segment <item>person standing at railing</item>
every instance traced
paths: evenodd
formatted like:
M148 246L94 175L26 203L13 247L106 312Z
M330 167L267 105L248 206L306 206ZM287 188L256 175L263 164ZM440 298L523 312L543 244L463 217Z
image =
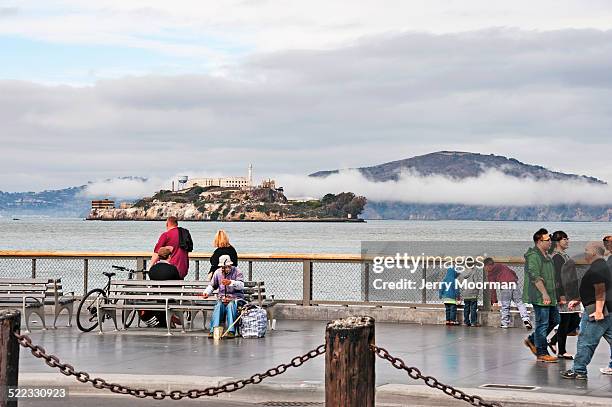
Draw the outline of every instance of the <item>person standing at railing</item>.
M506 265L499 263L495 263L494 258L488 257L483 261L484 265L484 269L487 273L487 278L489 282L507 283L508 285L513 284L515 288L499 289L499 301L501 305L501 328L509 328L511 321L511 315L510 313L511 303L514 302L519 311L519 313L524 325L529 330L533 329L530 320L529 313L522 299L522 290L518 285L518 277L515 271ZM494 304L498 303L498 296L496 290L491 290L491 303Z
M446 316L445 325L458 325L457 316L457 306L460 302L460 290L456 282L457 274L455 268L452 267L447 269L446 274L440 285L439 293L439 297L445 305L445 314Z
M175 266L178 270L180 278L183 280L188 273L189 265L189 246L193 249L193 243L187 230L179 227L177 218L173 216L169 216L166 222L166 231L161 234L154 249L154 253L151 258L149 268L155 265L159 260L158 252L163 247L172 247L172 252L169 263Z
M213 244L215 249L210 259L211 266L208 275L208 281L212 280L213 275L215 271L219 268L219 258L223 255L228 255L233 263L234 267L238 267L238 257L237 253L235 249L230 243L229 238L227 234L224 230L218 230L215 235Z
M558 358L547 353L547 336L559 322L559 313L557 307L557 301L555 289L555 275L554 266L548 252L551 246L551 239L547 230L542 228L533 235L534 247L529 248L525 254L525 277L523 293L523 301L532 304L535 316L535 328L533 333L523 342L537 358L538 362L556 363Z
M233 266L233 263L229 255L222 255L219 259L219 264L220 268L216 270L210 283L202 295L204 298L208 298L215 290L218 290L218 300L214 309L210 324L210 332L209 337L213 337L214 328L222 325L222 321L225 320L228 332L226 338L234 338L236 334L236 326L234 323L238 317L238 306L244 302L244 287L243 274L238 268Z
M465 270L458 275L457 282L466 282L468 288L462 289L461 294L464 306L463 319L464 324L469 327L478 327L482 326L478 322L478 298L480 290L477 288L471 288L474 287L482 280L482 270L476 269L474 259L468 258L465 263Z
M571 301L579 298L579 283L577 274L575 261L569 257L566 251L569 246L569 237L564 231L555 231L552 236L551 254L555 270L556 291L560 314L560 321L558 331L550 340L548 346L559 358L572 360L574 355L568 354L566 348L567 336L575 332L580 323L580 309L569 309L568 304ZM558 349L555 347L558 343Z

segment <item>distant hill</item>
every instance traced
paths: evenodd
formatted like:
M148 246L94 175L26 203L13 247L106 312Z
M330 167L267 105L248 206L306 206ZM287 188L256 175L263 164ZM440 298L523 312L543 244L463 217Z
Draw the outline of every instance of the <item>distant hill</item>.
M97 196L89 196L84 193L88 185L84 185L52 190L46 190L39 192L6 192L0 191L0 215L7 217L32 216L67 217L78 217L85 218L88 214L91 208L91 200L107 198L110 199L117 199L115 197L107 195ZM138 177L121 177L117 179L125 179L146 181L146 178Z
M458 180L479 176L490 170L497 170L509 176L521 179L571 181L579 181L605 186L605 181L590 176L555 172L538 165L526 164L515 159L491 154L487 155L476 153L452 151L441 151L373 166L356 168L364 177L373 182L396 181L403 171L425 176L439 175ZM520 220L543 221L612 221L612 205L599 205L593 206L573 204L569 205L541 206L495 206L452 204L431 204L396 202L379 202L367 197L369 201L362 216L367 219L391 219L436 220L450 219L459 220ZM340 172L340 170L314 172L310 177L326 177Z
M476 153L452 151L441 151L373 166L356 168L368 179L375 182L396 181L402 171L410 171L420 175L441 175L457 179L463 179L471 177L478 177L488 170L495 169L507 175L519 178L532 178L538 180L550 180L573 181L580 180L592 183L605 184L605 182L594 177L551 171L541 166L525 164L515 159L491 154L487 155ZM341 170L330 170L328 171L319 171L309 175L313 177L326 177L339 172Z
M88 213L91 206L91 199L84 196L83 192L86 186L81 186L55 190L47 190L39 192L6 192L0 191L0 215L5 216L40 216L63 217L83 217Z

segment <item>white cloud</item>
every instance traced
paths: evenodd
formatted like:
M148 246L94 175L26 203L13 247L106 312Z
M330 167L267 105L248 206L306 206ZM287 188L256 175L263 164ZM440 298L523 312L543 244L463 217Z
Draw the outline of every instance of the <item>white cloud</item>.
M163 0L98 0L94 2L84 2L80 0L50 0L43 2L32 0L11 3L6 7L14 12L7 13L0 28L0 35L18 35L41 40L70 43L119 45L157 50L164 53L179 55L208 56L221 59L230 54L236 46L245 46L258 51L274 51L299 48L328 49L349 43L365 36L388 33L428 31L435 33L445 33L475 30L492 27L514 27L530 30L550 30L568 28L586 28L609 29L612 21L612 5L607 0L553 0L498 2L487 0L460 1L456 0L359 0L311 1L293 0L222 0L210 1L186 0L171 2Z
M167 183L159 179L149 179L123 178L116 178L93 182L87 185L83 192L83 196L92 198L109 197L124 199L138 199L150 195L156 191L160 190Z
M507 175L495 170L488 171L476 178L468 178L460 181L442 176L422 176L408 172L402 173L397 181L375 182L368 180L356 170L345 170L324 178L287 174L272 176L277 181L277 185L284 187L286 196L295 199L313 198L317 199L328 193L350 192L365 196L371 201L384 201L429 204L454 204L504 206L534 206L572 204L603 205L612 204L612 185L597 185L580 181L535 180L531 178L521 179ZM170 189L172 181L177 179L179 175L189 174L190 178L224 175L220 173L206 173L186 172L169 177L144 179L132 178L118 178L93 182L86 186L84 195L88 197L112 197L132 200L150 196L161 189Z
M549 180L545 181L538 181L534 179L521 179L509 176L495 170L488 171L479 177L469 178L459 181L442 176L422 176L409 173L402 173L398 181L374 182L366 179L356 170L348 170L323 178L288 175L277 176L280 184L284 186L286 195L294 198L319 197L326 193L351 192L365 196L372 201L390 201L412 203L459 204L501 206L533 206L581 203L589 205L612 204L612 187L608 185L599 185L578 181L574 182Z
M610 162L610 129L612 125L612 31L566 30L543 32L508 29L489 30L441 35L410 33L363 38L353 44L324 51L295 50L254 55L221 77L212 75L142 76L100 81L89 87L47 86L26 82L0 81L0 141L3 146L0 156L0 190L54 188L117 176L136 175L165 179L167 175L193 169L197 172L245 173L248 163L254 163L257 175L280 173L309 173L324 169L377 164L439 150L461 150L504 155L565 172L577 172L612 181Z

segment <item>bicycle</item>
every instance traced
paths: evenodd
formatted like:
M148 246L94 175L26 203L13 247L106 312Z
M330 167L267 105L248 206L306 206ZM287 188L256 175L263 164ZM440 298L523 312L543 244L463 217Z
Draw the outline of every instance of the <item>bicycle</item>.
M89 291L82 299L78 307L76 320L78 328L84 332L90 332L98 326L98 321L96 304L101 295L103 298L99 301L108 302L108 297L110 292L111 278L115 276L116 272L103 272L102 274L108 278L108 280L104 288L96 288ZM137 314L138 310L122 310L122 319L125 327L131 326ZM127 272L129 280L133 279L134 274L141 273L146 276L147 270L135 270L120 266L113 265L112 268L118 271Z

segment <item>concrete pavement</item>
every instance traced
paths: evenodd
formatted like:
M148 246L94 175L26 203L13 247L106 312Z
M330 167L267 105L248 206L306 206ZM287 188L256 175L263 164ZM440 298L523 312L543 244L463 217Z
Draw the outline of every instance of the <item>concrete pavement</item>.
M251 375L285 362L323 343L325 323L313 321L278 321L278 330L259 340L234 339L216 342L205 337L202 331L168 337L161 330L137 329L100 335L93 333L84 334L75 329L63 328L45 331L33 331L32 338L76 368L148 388L163 386L168 389L201 387ZM521 342L528 332L523 329L471 328L408 324L377 323L376 342L395 356L401 357L409 365L418 367L424 374L432 375L445 383L504 401L511 405L608 405L612 392L612 377L600 375L598 369L608 364L610 354L607 343L600 344L590 368L588 383L562 379L559 375L560 370L571 366L571 361L554 364L539 364ZM323 400L324 356L320 356L298 368L290 369L284 374L232 394L232 398L260 402L289 399L315 402ZM402 406L408 397L420 399L425 406L428 399L441 405L447 397L451 403L457 403L451 397L424 387L382 360L377 359L377 392L379 402ZM81 392L95 389L79 387L77 382L54 371L28 353L21 352L20 380L22 384L64 383ZM480 387L486 384L535 386L534 390L486 390ZM569 338L568 349L575 349L576 338Z

